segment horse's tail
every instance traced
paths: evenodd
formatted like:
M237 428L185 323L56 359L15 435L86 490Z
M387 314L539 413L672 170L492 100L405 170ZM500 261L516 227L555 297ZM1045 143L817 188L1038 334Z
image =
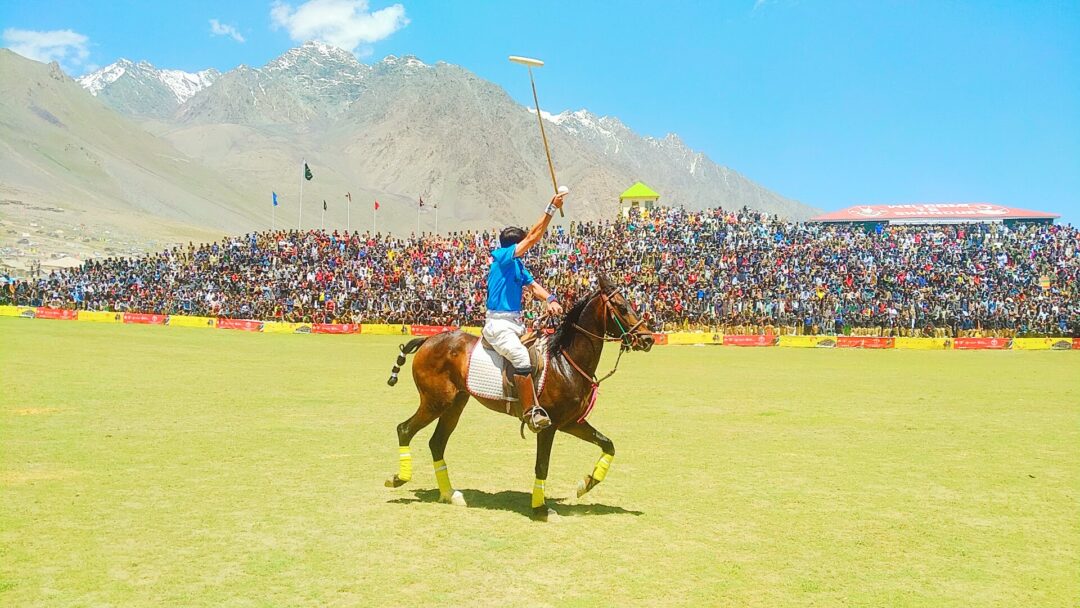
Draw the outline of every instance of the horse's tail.
M390 387L396 385L401 367L406 363L406 355L415 353L426 340L426 337L415 338L404 345L399 345L399 354L393 367L387 383Z

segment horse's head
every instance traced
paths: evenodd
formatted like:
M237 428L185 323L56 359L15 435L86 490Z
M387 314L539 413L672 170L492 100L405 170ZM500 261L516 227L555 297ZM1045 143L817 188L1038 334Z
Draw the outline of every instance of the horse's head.
M637 312L627 299L623 296L620 289L608 280L606 276L600 275L599 280L600 292L606 306L606 312L611 322L606 323L606 331L608 336L621 339L623 347L638 351L649 351L654 344L654 338L647 325L647 319L640 317Z

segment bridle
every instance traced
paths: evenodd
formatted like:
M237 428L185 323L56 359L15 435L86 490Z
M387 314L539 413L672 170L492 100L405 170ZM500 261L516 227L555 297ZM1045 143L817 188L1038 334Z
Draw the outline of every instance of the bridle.
M572 323L574 328L588 336L601 341L621 341L620 353L639 343L640 337L635 331L645 322L645 317L630 325L628 321L620 317L618 309L612 302L612 298L621 294L621 289L609 294L601 289L590 301L600 296L604 307L604 327L600 336L580 326L577 322ZM613 320L621 332L620 337L607 336L607 323L609 318Z
M583 398L584 408L583 413L578 419L579 423L584 421L594 407L598 394L600 383L609 378L617 371L622 355L639 342L640 338L635 332L645 321L644 317L632 325L626 320L620 317L619 311L611 301L613 297L619 295L621 290L617 290L609 295L602 289L590 299L590 303L598 296L602 299L604 310L603 316L604 324L600 336L582 327L575 321L572 326L578 331L592 338L603 342L610 341L617 341L621 343L618 356L612 370L599 379L593 374L588 373L563 349L559 350L562 356L578 374L590 383L590 392ZM607 336L608 318L614 320L621 333L619 337Z

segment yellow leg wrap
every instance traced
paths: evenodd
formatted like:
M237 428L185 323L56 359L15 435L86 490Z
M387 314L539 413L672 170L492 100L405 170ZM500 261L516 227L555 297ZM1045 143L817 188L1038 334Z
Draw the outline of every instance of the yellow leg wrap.
M410 447L408 446L399 446L399 469L398 478L404 481L408 481L411 480L412 472L412 467Z
M545 503L545 480L535 479L532 495L532 508L542 507Z
M449 477L447 464L444 459L433 462L436 477L441 497L449 498L452 493L452 488Z
M601 482L605 477L613 461L614 455L604 453L597 462L591 476L596 482Z

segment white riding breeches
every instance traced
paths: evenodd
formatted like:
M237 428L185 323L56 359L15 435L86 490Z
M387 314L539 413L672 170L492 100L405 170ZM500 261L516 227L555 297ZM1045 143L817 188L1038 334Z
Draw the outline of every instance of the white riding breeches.
M530 368L530 360L527 348L521 343L520 338L526 331L520 317L511 313L489 313L482 331L483 336L499 354L511 362L515 370L525 370Z

